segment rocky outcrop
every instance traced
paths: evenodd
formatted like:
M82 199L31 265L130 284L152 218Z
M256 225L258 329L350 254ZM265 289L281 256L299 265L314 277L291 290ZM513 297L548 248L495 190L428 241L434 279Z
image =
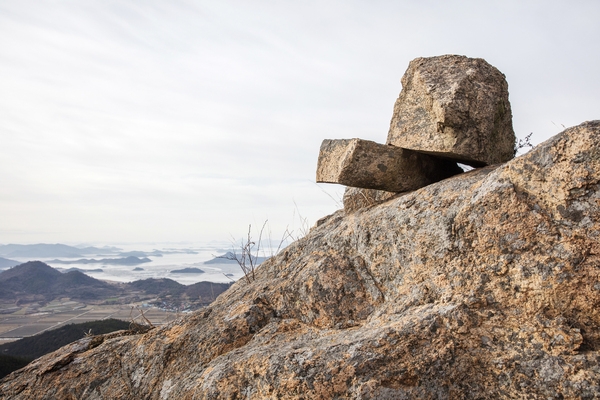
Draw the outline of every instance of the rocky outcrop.
M348 191L345 196L344 210L351 211L374 204L389 196L388 192L396 193L414 190L462 172L456 161L476 167L505 162L513 158L515 153L515 137L512 125L512 117L508 94L508 85L502 73L482 59L453 55L425 58L418 58L412 61L402 79L403 88L395 104L386 146L360 139L323 140L320 150L317 169L317 182L336 183L359 189Z
M386 143L405 148L452 159L474 166L480 166L505 162L513 158L515 137L512 125L511 107L508 98L508 85L502 73L482 59L453 55L425 58L418 58L412 61L402 79L402 90L395 106Z
M335 183L363 188L383 190L393 192L411 191L463 172L461 168L454 162L438 158L393 146L385 145L370 141L359 139L343 139L339 140L324 140L320 148L316 178L317 182Z
M1 381L0 397L8 399L251 399L274 398L320 399L343 398L366 399L513 399L600 398L600 120L573 127L507 164L476 169L350 214L338 211L278 255L260 265L254 281L240 280L206 309L145 333L88 338L36 361Z

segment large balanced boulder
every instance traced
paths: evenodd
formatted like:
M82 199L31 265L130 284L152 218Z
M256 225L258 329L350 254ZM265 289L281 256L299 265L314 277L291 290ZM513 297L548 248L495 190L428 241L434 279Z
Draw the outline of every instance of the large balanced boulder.
M384 190L391 192L398 192L414 190L462 172L461 168L454 162L438 158L393 146L360 139L343 139L333 140L327 139L322 142L319 155L316 177L317 182L334 183L355 187Z
M591 399L600 397L600 120L573 127L506 164L472 170L348 215L339 211L274 257L261 264L253 281L240 280L207 308L143 334L122 333L85 339L43 357L0 381L0 399L388 399Z
M482 59L453 55L425 58L418 58L412 61L402 79L402 90L395 104L387 140L387 144L454 159L476 167L509 161L514 155L515 136L512 126L512 118L510 104L508 98L508 85L502 73Z

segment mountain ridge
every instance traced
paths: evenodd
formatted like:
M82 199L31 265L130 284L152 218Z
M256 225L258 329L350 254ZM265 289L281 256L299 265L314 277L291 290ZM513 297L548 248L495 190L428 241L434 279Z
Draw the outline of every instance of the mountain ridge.
M85 247L81 248L62 244L51 244L41 243L39 244L30 244L26 245L18 244L12 244L0 245L0 255L7 257L29 257L33 258L56 257L64 257L71 258L80 257L89 254L96 254L107 250L106 249L91 247Z
M17 298L21 296L41 296L48 301L60 296L67 295L75 299L93 300L118 294L122 291L115 286L90 277L79 271L71 271L63 273L39 261L30 261L11 268L0 273L0 281L3 285L0 289L0 298L6 299Z
M90 277L79 270L74 270L62 272L40 261L30 261L0 272L0 299L25 303L29 301L43 301L48 302L60 297L68 297L76 300L97 302L102 301L114 296L131 296L131 292L141 291L146 296L150 295L165 299L171 297L185 296L199 304L206 305L215 299L217 295L228 289L231 284L225 283L201 282L189 285L183 285L168 278L158 279L152 278L119 284L110 283Z

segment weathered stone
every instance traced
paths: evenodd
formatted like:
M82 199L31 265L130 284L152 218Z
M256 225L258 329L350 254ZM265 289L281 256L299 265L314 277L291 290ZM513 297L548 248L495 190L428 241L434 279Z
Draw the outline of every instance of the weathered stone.
M508 98L508 86L503 74L484 60L451 55L429 58L418 58L410 62L408 69L402 79L402 90L395 104L387 140L387 144L455 159L474 167L505 162L514 157L515 136L513 131L511 110Z
M0 398L5 399L318 399L591 399L600 397L600 126L598 120L569 129L506 164L473 170L394 198L354 214L338 212L259 267L254 281L239 280L209 307L143 334L87 339L39 359L0 382Z
M350 187L346 187L343 198L343 202L344 210L347 214L352 213L360 209L382 203L383 202L399 194L395 192L389 192L381 190Z
M385 145L361 139L349 139L331 140L327 139L322 142L318 162L316 178L317 182L336 183L349 186L398 192L414 190L462 172L456 162L440 159L390 145Z

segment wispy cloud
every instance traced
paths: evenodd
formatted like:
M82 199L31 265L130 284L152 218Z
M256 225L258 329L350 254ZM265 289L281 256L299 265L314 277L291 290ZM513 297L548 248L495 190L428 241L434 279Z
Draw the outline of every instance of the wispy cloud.
M1 242L36 241L117 241L227 239L230 233L244 232L249 220L269 218L274 229L283 228L290 220L296 203L312 222L337 207L313 182L320 141L325 138L359 137L384 142L401 75L413 57L453 53L485 58L508 75L516 133L523 135L533 131L537 143L558 132L551 120L570 126L598 116L600 84L596 77L600 54L589 50L599 41L600 29L595 20L600 8L596 1L558 2L463 2L384 1L278 2L117 1L0 2L0 184ZM327 186L335 198L341 196L341 187Z

